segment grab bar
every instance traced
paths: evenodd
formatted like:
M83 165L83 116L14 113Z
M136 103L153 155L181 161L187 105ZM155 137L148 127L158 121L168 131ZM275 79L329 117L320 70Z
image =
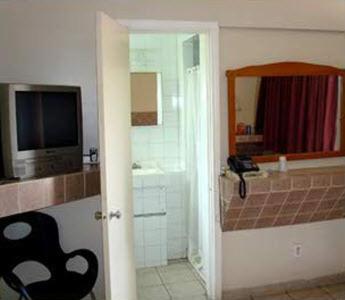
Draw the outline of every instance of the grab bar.
M140 214L136 214L135 213L134 218L138 218L143 217L145 218L157 216L165 216L168 214L165 212L160 212L158 213L152 213Z

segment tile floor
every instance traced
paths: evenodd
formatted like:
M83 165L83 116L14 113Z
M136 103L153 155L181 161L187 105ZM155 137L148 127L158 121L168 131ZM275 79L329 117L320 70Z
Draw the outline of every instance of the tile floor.
M345 300L345 282L340 284L334 284L321 286L317 288L311 288L299 290L287 291L281 294L277 294L264 296L254 296L254 295L246 297L224 297L224 300Z
M150 268L137 269L137 283L139 300L207 300L206 293L203 282L195 272L192 266L186 261L174 261L165 266Z

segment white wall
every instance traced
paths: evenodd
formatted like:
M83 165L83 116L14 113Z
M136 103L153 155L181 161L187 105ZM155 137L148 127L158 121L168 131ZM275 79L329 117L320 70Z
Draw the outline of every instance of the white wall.
M5 3L0 3L0 82L38 83L45 84L77 85L82 87L84 128L84 145L86 152L89 147L98 146L97 107L96 92L95 31L95 14L84 10L78 13L78 22L76 22L76 14L72 11L57 10L50 14L28 9L23 6L10 5L7 9L3 7Z
M312 31L273 30L239 29L234 29L222 28L220 33L221 97L221 107L227 108L227 82L224 75L227 69L232 69L250 65L269 63L280 61L300 61L337 66L343 68L345 65L345 55L343 55L345 47L345 36L343 33ZM228 133L227 116L227 109L221 109L221 136L226 137ZM306 164L311 164L315 166L317 160L310 160L309 162L303 161L298 163L296 167L302 167ZM222 159L224 160L227 155L227 147L223 142L222 147ZM334 158L327 161L335 164L344 163L343 159Z
M263 285L275 282L322 276L328 274L344 271L343 256L341 252L344 248L345 243L342 242L342 231L345 225L345 221L333 221L335 222L306 225L290 226L279 228L236 232L223 234L223 289L256 286ZM225 74L226 69L285 60L302 61L332 65L340 67L345 67L345 43L344 34L340 33L301 31L273 30L238 29L223 29L221 31L221 74ZM304 258L293 264L291 258L291 243L297 241L307 245L308 249ZM345 159L330 159L328 160L316 160L293 163L293 167L315 166L319 164L326 164L343 163ZM222 106L226 107L226 78L222 77L222 83L221 96ZM223 122L222 132L221 136L227 136L227 125ZM227 119L227 111L222 110L221 120ZM268 168L276 166L273 164L266 164ZM326 257L325 253L334 253ZM223 151L223 157L227 155ZM325 239L328 234L329 238Z
M95 10L103 10L115 18L140 18L219 21L222 28L220 32L221 66L221 116L222 156L223 162L227 154L227 137L226 82L224 74L226 69L252 64L282 60L302 60L345 67L345 45L343 33L322 32L313 30L345 30L345 2L341 0L279 0L230 0L208 1L191 0L185 1L150 0L12 0L0 2L0 81L12 81L69 84L77 84L82 85L84 98L85 134L85 147L97 144L96 115ZM264 283L269 279L244 282L245 278L240 282L236 280L237 272L231 272L231 267L238 257L234 252L227 253L228 247L236 247L241 245L241 254L249 263L242 266L248 276L259 268L266 269L268 256L263 250L255 253L256 266L251 265L255 236L265 236L266 244L275 244L279 237L291 236L297 227L286 227L281 229L231 233L223 234L224 254L224 288L237 286ZM343 239L341 229L344 224L340 221L334 221L332 226L322 222L318 230L306 225L301 225L299 237L302 243L306 243L307 237L312 236L314 249L324 249L325 253L339 249L343 250L339 244L334 245L323 238L326 231L335 240ZM309 257L312 261L301 261L301 277L310 275L310 266L315 265L313 269L315 277L323 274L323 257L319 252ZM289 267L289 260L278 260L271 264L270 276L280 278L281 274L280 270ZM274 254L278 257L284 257L286 250L286 243L277 243ZM327 265L330 271L336 271L343 262L339 254L334 261ZM276 30L234 29L225 26L266 27L274 27ZM94 213L94 207L85 201L85 214ZM309 29L304 31L278 30L290 28ZM72 247L75 243L74 239L65 240ZM67 211L61 208L61 220ZM323 162L334 161L338 163L345 160L323 160Z
M102 10L115 18L140 18L218 21L222 27L220 32L221 70L221 91L222 113L221 117L222 137L227 136L226 84L225 69L280 60L301 60L343 66L345 61L338 55L344 48L344 33L321 32L317 30L345 30L345 2L338 0L314 0L312 6L308 0L260 0L256 1L242 0L199 1L197 6L194 0L178 2L171 2L164 0L127 1L123 0L71 0L32 0L28 1L18 0L0 1L0 35L1 39L0 74L0 82L15 81L81 85L83 89L85 126L85 149L97 144L97 115L95 83L96 79L95 44L95 11ZM275 30L236 29L228 26L235 26L275 28ZM224 163L227 155L227 140L223 138L221 156ZM304 31L276 30L287 28L308 29ZM38 46L43 51L36 51Z
M345 263L345 242L343 238L345 224L344 220L333 221L300 225L288 227L272 228L256 230L249 230L223 234L223 289L228 290L246 287L253 287L303 279L311 279L317 277L339 273L344 271ZM299 258L294 258L294 244L302 244L302 256Z

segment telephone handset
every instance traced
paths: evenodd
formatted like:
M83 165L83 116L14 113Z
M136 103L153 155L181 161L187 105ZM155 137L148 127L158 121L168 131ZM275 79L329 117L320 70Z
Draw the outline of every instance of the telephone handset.
M238 174L240 179L239 194L243 200L246 196L246 183L243 177L243 173L247 172L258 171L259 171L259 167L257 165L251 158L251 157L244 155L240 156L230 156L228 159L228 163L230 170Z

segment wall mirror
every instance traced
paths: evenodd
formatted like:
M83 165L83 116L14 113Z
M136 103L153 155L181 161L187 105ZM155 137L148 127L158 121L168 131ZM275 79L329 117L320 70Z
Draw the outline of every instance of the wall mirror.
M345 141L343 135L345 131L344 112L344 96L343 92L345 71L333 67L301 63L278 63L268 65L247 67L240 69L227 71L229 100L229 143L230 155L248 155L253 157L256 162L268 162L278 160L280 155L285 155L289 159L303 159L341 156L345 156Z
M132 72L131 75L131 88L132 126L151 126L158 125L162 124L162 98L161 75L160 73L152 72Z

